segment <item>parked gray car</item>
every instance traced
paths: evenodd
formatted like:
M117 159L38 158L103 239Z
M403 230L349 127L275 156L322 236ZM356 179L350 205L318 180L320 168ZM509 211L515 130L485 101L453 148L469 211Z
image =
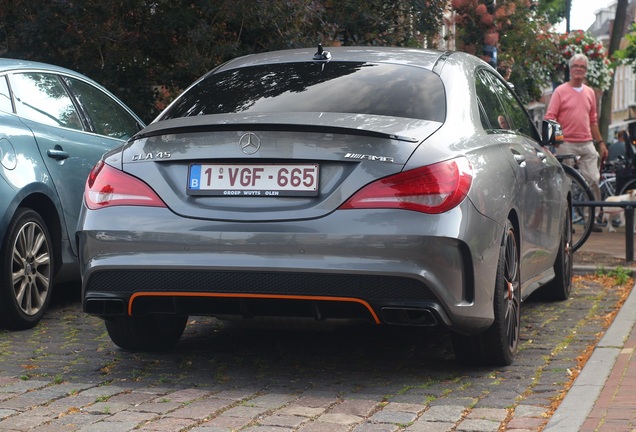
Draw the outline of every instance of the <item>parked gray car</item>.
M144 126L141 120L104 88L81 74L51 65L12 59L0 59L0 325L6 328L21 329L33 327L42 318L52 297L54 282L79 281L76 243L74 239L86 178L91 169L106 151L121 144Z
M109 335L116 345L129 350L167 350L177 343L191 314L259 322L268 318L416 326L444 326L451 331L456 356L461 362L499 365L512 363L519 342L521 302L539 287L549 299L566 299L570 292L572 264L569 183L559 162L541 144L554 144L559 125L545 122L542 138L525 109L499 74L482 60L464 53L398 48L346 47L324 50L320 47L251 55L230 61L206 74L175 100L155 121L121 147L107 153L89 175L78 230L84 311L103 318Z

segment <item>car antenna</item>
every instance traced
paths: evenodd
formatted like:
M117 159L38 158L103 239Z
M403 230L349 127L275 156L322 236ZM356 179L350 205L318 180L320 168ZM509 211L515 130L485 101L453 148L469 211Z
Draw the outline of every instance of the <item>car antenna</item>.
M323 49L322 45L318 43L318 48L316 53L314 54L313 59L316 60L329 60L331 57L331 53L328 51Z

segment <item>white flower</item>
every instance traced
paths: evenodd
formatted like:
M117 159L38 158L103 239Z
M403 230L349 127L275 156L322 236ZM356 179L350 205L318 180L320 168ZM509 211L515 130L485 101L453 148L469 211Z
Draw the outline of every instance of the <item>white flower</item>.
M557 69L563 79L563 74L568 64L569 59L576 53L581 53L587 56L588 60L587 82L589 86L603 90L609 89L613 75L613 71L610 67L610 62L605 48L600 42L581 30L577 30L568 34L554 35L555 41L561 53L561 58L557 60Z

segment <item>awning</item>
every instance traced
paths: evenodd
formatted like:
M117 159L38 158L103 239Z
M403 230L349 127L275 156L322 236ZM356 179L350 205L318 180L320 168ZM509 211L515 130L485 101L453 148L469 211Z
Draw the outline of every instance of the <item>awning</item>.
M618 122L613 123L608 126L608 129L612 130L613 129L626 129L628 128L630 124L636 123L636 118L632 119L628 119Z

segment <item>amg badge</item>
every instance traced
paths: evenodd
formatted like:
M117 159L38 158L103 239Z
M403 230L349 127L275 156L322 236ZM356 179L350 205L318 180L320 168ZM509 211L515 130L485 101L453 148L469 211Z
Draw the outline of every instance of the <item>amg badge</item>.
M360 154L348 153L343 157L347 158L356 159L364 159L372 161L376 161L393 163L394 159L391 157L389 157Z

